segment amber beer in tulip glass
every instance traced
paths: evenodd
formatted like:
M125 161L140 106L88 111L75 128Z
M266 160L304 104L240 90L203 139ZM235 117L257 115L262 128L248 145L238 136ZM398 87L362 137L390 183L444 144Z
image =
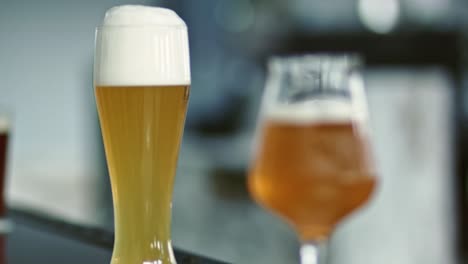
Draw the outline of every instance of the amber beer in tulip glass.
M269 66L269 75L263 97L257 131L256 144L252 161L248 183L251 194L257 202L281 217L294 228L303 244L301 251L302 264L315 264L319 262L318 249L329 237L336 225L348 215L367 202L376 185L376 173L372 162L367 125L367 109L363 84L359 71L359 60L356 56L344 55L310 55L271 59Z

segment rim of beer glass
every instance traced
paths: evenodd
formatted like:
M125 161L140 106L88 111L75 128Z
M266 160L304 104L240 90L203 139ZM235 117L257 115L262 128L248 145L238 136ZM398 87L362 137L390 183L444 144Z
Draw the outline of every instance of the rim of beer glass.
M324 63L329 63L336 64L340 63L346 68L350 71L356 70L362 68L364 64L362 56L357 53L306 53L302 54L280 55L271 56L268 61L268 69L271 71L277 71L283 69L283 66L287 66L297 64L303 65L307 65L312 67L316 66L318 71L322 67Z

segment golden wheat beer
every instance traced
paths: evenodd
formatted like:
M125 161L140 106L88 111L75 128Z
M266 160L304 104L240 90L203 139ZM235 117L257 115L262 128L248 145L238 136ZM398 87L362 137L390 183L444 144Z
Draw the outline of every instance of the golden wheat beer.
M170 224L172 189L177 162L177 158L182 135L189 90L187 86L111 87L99 87L95 89L107 159L113 190L115 214L116 242L116 252L122 252L121 256L115 256L116 259L128 260L121 263L133 263L141 258L162 260L166 263L171 263L170 255L163 252L170 252Z
M140 6L120 6L111 9L107 12L102 26L97 29L95 59L95 94L111 182L114 205L115 231L114 249L111 263L116 264L175 263L170 239L171 207L173 184L189 95L190 77L188 51L187 30L184 22L172 11L166 9Z
M313 118L301 120L300 113L288 118L266 118L262 133L262 139L250 173L249 182L250 191L255 199L261 204L278 214L285 219L295 228L302 240L307 241L315 241L326 239L337 223L368 200L375 187L375 171L370 158L367 138L350 119L313 120Z

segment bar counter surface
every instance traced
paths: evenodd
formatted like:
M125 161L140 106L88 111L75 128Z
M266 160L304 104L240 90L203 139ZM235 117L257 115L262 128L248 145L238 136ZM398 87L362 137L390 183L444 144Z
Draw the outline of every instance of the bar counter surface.
M24 209L15 208L11 208L9 212L9 216L13 223L13 231L7 235L0 237L0 264L43 263L64 263L71 264L80 263L95 264L109 263L111 258L113 243L113 233L104 229L87 227L87 226L71 223L46 215L42 213ZM174 251L176 259L179 264L220 264L227 263L206 258L175 248Z

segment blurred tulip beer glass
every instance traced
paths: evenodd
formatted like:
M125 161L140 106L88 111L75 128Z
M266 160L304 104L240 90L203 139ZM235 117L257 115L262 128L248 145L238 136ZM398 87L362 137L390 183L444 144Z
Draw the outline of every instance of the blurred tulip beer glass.
M294 228L302 242L301 257L303 264L318 264L318 245L326 241L337 223L368 200L376 184L374 167L370 155L367 125L367 110L362 80L357 69L359 58L343 55L309 55L296 57L276 58L270 61L268 81L264 92L257 132L257 141L249 178L249 189L256 201L280 216Z
M171 207L173 184L189 95L190 77L188 40L186 24L173 11L161 8L138 6L119 6L111 9L107 12L102 25L97 28L96 35L94 81L97 104L111 182L114 206L115 224L115 239L111 264L157 264L175 263L170 238Z

